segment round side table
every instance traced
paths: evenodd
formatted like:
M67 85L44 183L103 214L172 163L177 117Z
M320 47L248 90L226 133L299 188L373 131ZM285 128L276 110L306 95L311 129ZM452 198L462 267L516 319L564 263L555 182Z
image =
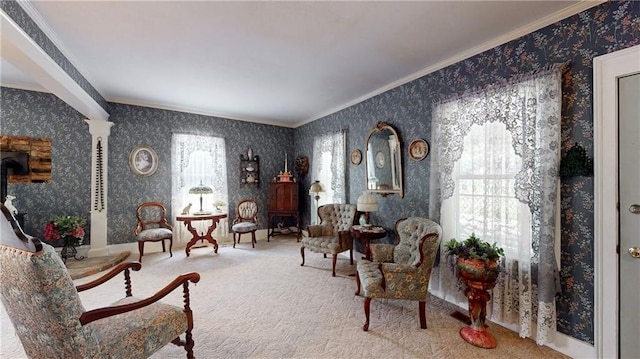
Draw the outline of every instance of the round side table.
M370 243L371 240L380 239L386 237L387 233L383 227L373 226L367 226L355 225L351 227L350 234L353 239L363 241L365 245L365 255L364 259L371 260L371 256Z

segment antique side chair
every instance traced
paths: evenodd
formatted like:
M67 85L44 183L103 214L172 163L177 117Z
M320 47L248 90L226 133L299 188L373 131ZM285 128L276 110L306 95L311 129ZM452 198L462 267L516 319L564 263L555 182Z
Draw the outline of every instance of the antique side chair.
M243 199L237 206L236 213L236 217L233 222L232 227L233 237L234 241L233 248L235 248L236 242L236 234L237 236L237 243L240 243L240 238L243 233L251 233L252 239L252 247L255 247L256 240L255 233L258 228L257 225L257 217L258 207L256 201L249 199Z
M145 242L162 242L162 250L166 253L165 240L169 240L169 247L170 257L172 257L173 234L172 227L167 221L166 216L166 208L162 203L152 201L143 203L138 206L136 211L137 223L134 233L138 242L139 258L140 263L143 255Z

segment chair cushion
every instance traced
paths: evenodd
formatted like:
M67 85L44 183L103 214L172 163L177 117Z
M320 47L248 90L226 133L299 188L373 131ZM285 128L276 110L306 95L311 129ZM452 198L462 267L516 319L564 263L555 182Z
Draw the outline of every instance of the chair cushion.
M359 276L361 287L364 291L361 295L365 297L375 298L384 297L384 291L382 287L382 281L383 277L377 263L374 263L367 260L361 260L357 262L357 275Z
M304 237L301 242L302 246L314 252L330 254L337 254L341 252L350 249L348 248L341 248L339 243L339 239L334 236L322 236L318 237Z
M241 223L237 223L232 226L232 231L238 233L245 233L252 232L257 230L257 226L255 223L251 222L239 222Z
M129 312L95 321L86 325L87 329L93 331L94 337L100 348L100 357L105 358L146 358L186 331L187 327L187 317L182 308L157 302L148 306L135 311ZM128 297L111 304L118 305L139 301L140 298Z
M137 236L137 241L157 241L163 239L171 239L173 235L172 231L166 228L153 228L151 229L147 229L140 232Z

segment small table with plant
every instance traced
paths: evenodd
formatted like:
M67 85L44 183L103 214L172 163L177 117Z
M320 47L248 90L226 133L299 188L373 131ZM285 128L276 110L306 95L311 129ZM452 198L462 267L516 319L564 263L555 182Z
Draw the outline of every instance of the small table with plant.
M469 314L471 321L471 325L460 329L460 335L464 340L476 346L489 349L497 347L497 341L486 329L485 321L486 317L486 304L490 297L489 290L494 287L500 274L499 259L504 256L504 251L495 243L491 244L481 240L473 233L466 240L459 242L453 238L445 244L446 253L451 269L455 265L457 276L467 287L464 293L469 302Z
M86 219L76 216L55 216L45 225L45 230L44 237L46 241L51 242L62 239L64 242L60 255L65 263L68 258L73 258L77 260L81 260L85 258L84 256L78 256L76 247L81 246L85 232L84 227L86 223Z

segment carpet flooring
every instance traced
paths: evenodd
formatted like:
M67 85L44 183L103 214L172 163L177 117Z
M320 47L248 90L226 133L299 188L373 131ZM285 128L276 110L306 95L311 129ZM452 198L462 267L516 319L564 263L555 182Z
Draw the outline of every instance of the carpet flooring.
M496 349L481 349L464 342L457 332L465 325L451 316L458 308L431 295L427 307L427 329L419 329L417 303L398 300L373 300L371 307L371 322L369 332L362 331L364 321L363 298L355 296L355 267L349 264L348 255L339 257L336 277L331 277L331 259L306 250L306 265L300 266L300 244L294 238L273 237L271 242L259 241L253 249L248 241L238 244L235 249L229 244L221 244L218 255L209 247L192 249L190 257L175 249L173 259L165 253L153 253L144 255L142 271L132 273L134 296L149 296L180 274L193 271L201 273L201 281L191 288L191 305L194 312L195 356L199 358L506 358L568 358L547 347L537 346L532 340L519 338L516 333L489 322L489 330L498 340ZM124 295L123 282L117 277L97 288L79 294L87 310L106 305ZM24 352L3 307L0 311L1 334L0 358L25 358ZM183 349L169 344L153 355L155 359L186 357ZM181 305L181 291L174 291L164 302ZM79 284L96 277L90 276L74 281Z

